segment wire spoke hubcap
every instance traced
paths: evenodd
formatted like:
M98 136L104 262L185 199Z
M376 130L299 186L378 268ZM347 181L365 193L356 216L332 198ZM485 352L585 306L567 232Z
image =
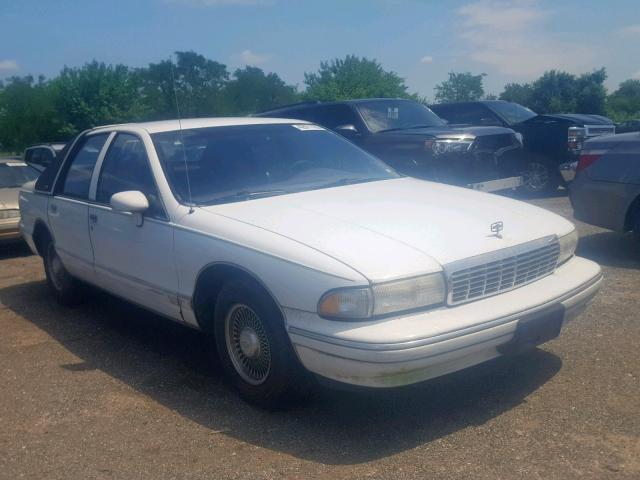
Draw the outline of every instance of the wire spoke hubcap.
M265 381L270 371L271 363L271 354L269 340L263 323L258 315L249 307L243 304L236 304L231 307L225 319L225 339L230 358L235 369L242 379L253 385L259 385Z

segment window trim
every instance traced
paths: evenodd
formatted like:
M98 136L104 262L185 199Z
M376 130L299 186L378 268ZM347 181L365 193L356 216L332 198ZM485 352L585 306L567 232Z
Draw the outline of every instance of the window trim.
M106 150L102 151L95 166L91 182L88 202L92 205L104 207L108 208L111 212L115 213L109 203L106 203L97 201L97 190L104 163L109 151L119 135L124 134L136 137L140 142L145 152L146 160L157 194L162 212L162 216L150 216L145 211L145 218L156 220L162 222L169 222L169 218L166 206L158 185L149 157L149 153L143 138L138 133L128 130L113 130L105 144Z

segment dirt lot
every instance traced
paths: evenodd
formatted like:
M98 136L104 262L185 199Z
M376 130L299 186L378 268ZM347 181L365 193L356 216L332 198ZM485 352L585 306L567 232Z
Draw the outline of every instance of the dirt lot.
M564 330L560 338L521 357L503 359L411 388L382 392L344 392L318 388L309 403L289 412L269 413L245 405L225 385L215 364L209 363L207 345L201 335L129 306L105 294L97 294L81 307L69 310L57 306L47 292L40 260L21 248L4 249L0 261L0 479L223 478L430 478L639 479L640 469L640 242L581 224L579 254L600 262L606 275L604 288L588 311ZM566 197L559 197L535 202L568 217L572 214Z

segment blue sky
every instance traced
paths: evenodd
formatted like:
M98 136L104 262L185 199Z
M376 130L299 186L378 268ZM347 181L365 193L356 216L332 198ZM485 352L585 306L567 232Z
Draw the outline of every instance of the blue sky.
M467 71L486 74L485 90L498 94L505 83L530 81L548 69L555 68L577 73L605 66L609 74L608 87L615 88L619 82L628 78L640 78L640 5L637 0L448 0L128 0L0 0L0 79L11 75L40 74L53 77L64 65L78 66L95 58L101 61L139 66L167 58L174 50L194 50L228 65L230 70L248 64L278 73L285 81L302 86L304 71L315 71L321 61L352 53L376 59L406 79L410 89L432 98L434 85L445 79L448 71Z

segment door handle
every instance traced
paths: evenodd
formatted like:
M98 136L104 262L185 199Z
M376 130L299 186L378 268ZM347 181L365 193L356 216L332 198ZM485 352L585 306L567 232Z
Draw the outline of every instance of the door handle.
M98 218L96 214L90 214L89 217L89 219L92 224L96 224L98 222Z

